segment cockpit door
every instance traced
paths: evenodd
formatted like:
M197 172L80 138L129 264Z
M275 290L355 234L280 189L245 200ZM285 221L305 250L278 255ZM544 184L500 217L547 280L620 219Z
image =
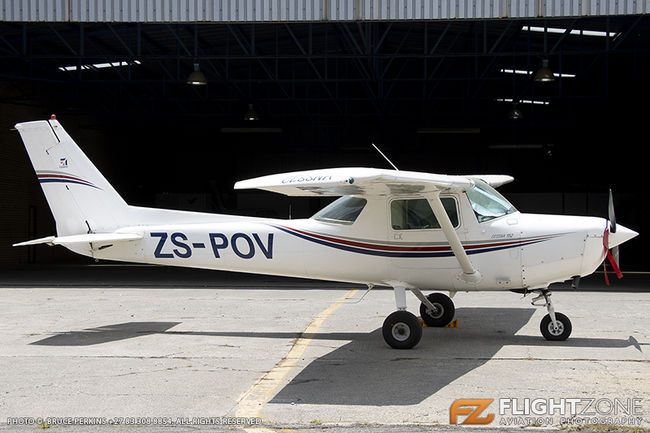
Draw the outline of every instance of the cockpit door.
M432 210L429 199L423 196L395 196L388 200L389 227L388 232L388 241L401 251L391 257L391 265L400 269L446 269L458 267L458 263L450 249L449 244ZM465 238L459 208L458 197L452 194L441 195L441 200L462 242Z

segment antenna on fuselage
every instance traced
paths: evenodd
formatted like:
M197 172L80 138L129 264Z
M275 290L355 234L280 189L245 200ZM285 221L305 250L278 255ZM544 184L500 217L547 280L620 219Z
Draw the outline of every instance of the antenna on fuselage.
M371 144L384 159L397 171L399 171L399 170L395 164L394 165L387 156L372 142L371 143Z

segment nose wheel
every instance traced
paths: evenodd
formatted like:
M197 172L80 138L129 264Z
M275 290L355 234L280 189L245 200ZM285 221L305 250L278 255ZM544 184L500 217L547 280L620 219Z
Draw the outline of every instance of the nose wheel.
M556 324L554 325L550 315L548 314L544 317L540 323L540 330L545 339L551 341L562 341L567 339L571 333L572 327L570 320L563 313L555 313L556 320Z
M561 313L556 313L554 310L551 299L551 292L547 289L539 290L540 295L533 299L531 303L536 306L546 306L548 313L540 322L540 330L545 339L551 341L564 341L569 337L572 331L572 324L568 317ZM543 298L545 304L537 304L535 303Z

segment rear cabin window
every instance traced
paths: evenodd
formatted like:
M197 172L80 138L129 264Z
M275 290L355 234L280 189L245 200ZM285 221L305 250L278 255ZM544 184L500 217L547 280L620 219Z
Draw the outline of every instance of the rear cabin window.
M351 196L345 196L336 200L315 214L312 218L321 221L348 224L352 224L357 219L367 202L367 200L363 198Z
M427 199L406 199L402 200L393 200L390 205L391 211L391 225L394 230L410 230L433 229L439 229L440 225L433 212ZM458 227L458 214L455 199L450 197L442 197L441 201L454 227Z

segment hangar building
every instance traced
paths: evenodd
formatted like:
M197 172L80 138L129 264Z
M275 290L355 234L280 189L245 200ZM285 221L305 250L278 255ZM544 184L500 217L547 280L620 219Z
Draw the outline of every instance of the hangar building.
M646 161L643 151L647 138L650 56L650 0L349 0L52 0L3 0L0 4L0 174L0 265L85 261L57 247L11 248L12 243L54 234L54 224L18 134L11 130L14 123L56 116L127 201L132 204L207 211L285 217L306 217L325 204L325 200L278 197L258 192L233 192L234 181L276 172L336 166L386 167L386 162L370 147L373 141L402 169L448 174L503 173L516 177L503 191L521 211L606 216L608 187L615 191L618 219L643 234L648 231L648 193L643 186ZM640 238L622 248L624 269L647 269Z

